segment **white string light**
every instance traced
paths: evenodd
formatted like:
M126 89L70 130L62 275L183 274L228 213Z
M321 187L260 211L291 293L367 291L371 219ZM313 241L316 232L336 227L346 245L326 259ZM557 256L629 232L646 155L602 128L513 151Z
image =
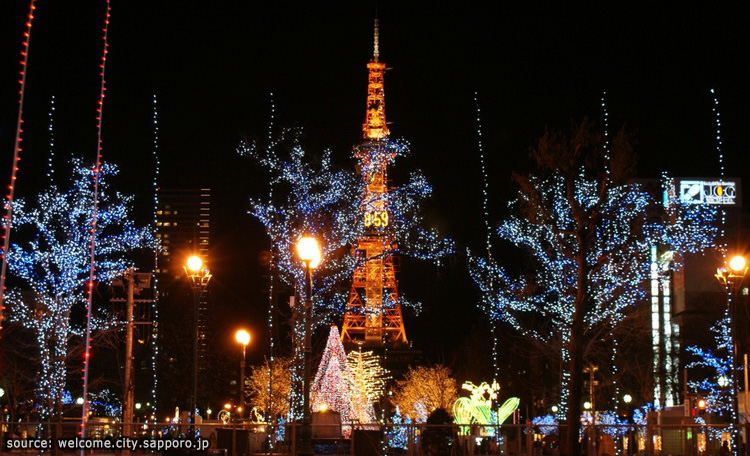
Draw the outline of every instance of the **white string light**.
M478 94L475 90L474 95L474 99L476 111L477 133L477 141L483 185L482 190L482 205L484 222L486 234L486 243L487 259L488 263L492 263L491 241L492 229L490 224L489 203L489 180L485 160L482 137L482 132L481 111L478 99ZM495 318L490 318L492 342L492 349L493 381L497 381L499 377L498 352L498 338L496 332L497 322ZM488 315L493 315L489 311Z
M269 260L269 282L268 311L267 320L269 344L269 371L268 394L268 401L266 418L266 422L268 426L268 445L271 450L276 440L272 438L275 417L273 415L273 377L274 355L274 337L273 333L274 301L273 297L274 293L274 258L275 258L273 246L271 246ZM270 118L268 127L267 142L267 151L269 151L273 140L273 129L275 114L275 106L273 92L270 92L269 96L270 100ZM269 185L268 201L273 201L273 185Z
M604 148L604 170L608 178L611 170L611 141L609 133L609 115L607 103L607 92L603 90L601 98L601 104L603 124ZM612 342L610 357L610 365L612 370L613 394L611 401L613 407L617 407L619 396L619 385L617 381L617 373L618 369L616 363L618 342L612 328L610 331L610 338ZM620 452L619 446L617 451Z
M54 117L56 108L55 105L55 96L52 94L50 101L50 106L48 116L49 148L48 163L47 176L51 186L54 182L54 164L55 148L54 125Z
M158 280L159 268L159 255L160 251L158 243L154 251L153 289L152 312L152 335L151 344L152 348L151 363L152 374L151 397L151 406L150 410L155 425L157 418L157 401L158 379L157 373L159 350L159 284ZM155 93L152 98L152 155L154 166L154 172L152 185L153 193L153 213L152 228L155 233L157 230L159 199L159 176L160 172L159 141L158 101ZM161 242L158 237L156 243Z
M719 176L722 181L725 177L725 168L721 129L721 115L719 109L719 100L715 90L713 87L710 91L713 101L712 111L715 117L715 134L716 144L715 149L718 157L719 169ZM722 208L720 212L721 217L720 222L720 243L717 247L721 250L723 258L726 261L727 249L727 245L725 236L726 222L726 210Z

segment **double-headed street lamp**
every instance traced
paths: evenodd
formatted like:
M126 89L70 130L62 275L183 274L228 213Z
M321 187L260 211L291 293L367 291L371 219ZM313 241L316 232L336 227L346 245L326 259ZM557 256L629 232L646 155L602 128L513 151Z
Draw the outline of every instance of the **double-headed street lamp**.
M193 423L196 423L197 407L198 367L199 337L199 314L200 300L212 276L209 270L204 264L200 257L195 255L189 257L184 269L191 282L191 289L193 293L194 301L194 342L193 365L193 389L191 401L191 413Z
M245 407L244 392L245 374L246 352L246 348L251 340L251 336L249 332L243 329L240 329L235 334L235 339L242 347L242 356L240 366L240 378L239 395L240 407L238 411L240 412L239 417L241 419L243 418Z
M317 241L314 237L304 236L296 244L299 259L305 264L306 282L306 300L304 308L304 367L303 390L303 419L300 431L300 448L297 455L313 455L310 403L311 361L312 355L311 351L312 289L312 270L320 264L321 254Z
M736 362L738 355L738 345L736 339L736 324L735 320L736 310L735 302L738 298L738 292L747 273L748 269L746 258L740 255L736 255L730 259L726 265L717 269L716 277L725 288L727 292L727 304L728 316L730 324L730 336L732 347L730 356L731 368L730 388L732 399L732 451L734 455L738 455L739 435L739 415L737 395L738 389Z

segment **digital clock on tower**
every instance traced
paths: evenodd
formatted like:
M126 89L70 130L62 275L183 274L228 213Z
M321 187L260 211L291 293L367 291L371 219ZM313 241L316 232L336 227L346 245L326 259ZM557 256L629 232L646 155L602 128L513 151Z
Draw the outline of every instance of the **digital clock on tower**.
M387 227L389 222L389 217L387 211L367 211L365 215L364 223L365 227Z

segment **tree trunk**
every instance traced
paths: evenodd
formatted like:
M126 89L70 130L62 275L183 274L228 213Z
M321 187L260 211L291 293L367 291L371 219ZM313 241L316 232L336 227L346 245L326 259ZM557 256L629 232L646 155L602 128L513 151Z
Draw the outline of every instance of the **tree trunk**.
M569 359L568 366L569 372L568 395L568 406L566 418L566 426L565 444L562 450L562 456L581 456L581 446L579 438L581 423L581 406L583 391L583 381L582 372L583 368L584 324L584 318L587 312L588 298L588 275L589 271L586 262L586 233L582 229L579 233L579 249L577 261L577 290L573 313L571 319L571 329L569 341ZM578 219L579 227L584 225L583 220Z
M582 453L579 438L581 424L580 420L581 414L581 405L583 390L583 379L582 375L583 365L582 355L583 339L583 323L580 318L576 318L572 325L569 346L569 361L567 367L569 374L566 421L566 431L561 456L578 456Z

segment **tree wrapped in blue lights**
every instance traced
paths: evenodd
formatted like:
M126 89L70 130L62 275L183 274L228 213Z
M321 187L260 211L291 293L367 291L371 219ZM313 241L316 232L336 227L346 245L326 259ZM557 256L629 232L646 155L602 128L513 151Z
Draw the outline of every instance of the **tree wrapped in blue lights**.
M346 310L350 279L357 264L352 249L365 231L364 213L372 202L362 201L365 184L355 171L338 168L333 164L331 151L326 149L320 158L307 153L302 144L302 129L284 129L278 138L270 140L266 148L245 141L238 147L238 153L253 158L268 173L270 188L267 198L251 198L249 213L261 222L271 240L275 266L282 280L294 289L302 300L306 299L305 275L304 266L297 258L294 245L304 235L316 236L322 249L322 260L313 277L313 301L315 326L325 326ZM391 227L399 249L390 252L426 260L436 260L453 252L453 242L440 237L435 229L424 228L421 213L422 204L431 194L432 189L422 173L414 171L405 184L393 187L387 193ZM387 160L391 164L395 159L409 154L408 144L404 141L385 139L378 141L377 147L359 147L354 152L371 154L370 160ZM292 395L297 395L301 389L300 362L294 362ZM293 397L290 417L300 417L299 397ZM294 359L301 360L301 338L296 338ZM399 296L399 304L412 306L418 311L421 305ZM302 334L301 319L296 319L294 334Z
M548 415L539 416L532 418L532 424L541 434L545 435L557 435L558 432L559 422L555 416L550 414L546 414Z
M408 450L409 446L410 435L413 435L413 430L409 428L412 423L411 418L402 416L398 406L396 406L395 412L390 421L389 428L386 432L386 446L389 448L397 448L403 450Z
M89 249L93 215L93 201L92 180L96 174L99 179L99 206L96 227L96 281L107 283L132 266L128 254L137 249L154 246L151 232L134 224L131 214L133 198L115 191L108 186L108 179L118 173L117 166L104 163L98 172L83 165L82 160L74 159L71 188L63 189L54 184L37 195L34 200L20 199L14 203L14 225L18 242L11 245L8 253L9 271L16 277L18 285L7 293L11 318L33 333L39 348L40 366L37 380L39 403L42 409L42 418L61 413L62 409L71 344L75 339L84 337L85 325L75 314L83 315L85 311L90 262ZM114 327L118 322L115 316L103 311L94 313L92 328L102 330Z
M302 129L287 129L265 148L244 142L237 148L240 154L254 158L268 174L271 188L266 198L251 198L249 212L262 223L272 243L276 265L284 282L292 286L303 299L306 293L304 265L296 258L295 243L304 235L316 236L322 249L322 261L314 276L313 295L319 325L329 324L331 316L337 316L345 309L348 289L339 287L349 282L356 263L351 248L362 235L365 229L363 213L367 205L362 203L363 183L354 171L338 168L332 163L332 152L326 149L320 157L312 156L302 148ZM440 237L436 230L423 227L422 204L431 196L432 188L420 171L413 171L406 183L392 188L387 194L388 204L395 240L399 246L395 253L426 260L437 260L453 252L454 246L451 240ZM393 160L410 154L409 145L406 141L386 139L380 142L377 148L357 148L372 154L371 160Z
M677 199L671 182L664 178L663 185L666 196L650 194L631 180L634 163L631 144L627 135L621 132L608 147L602 136L593 132L589 123L585 121L573 127L569 137L549 130L530 152L537 169L528 176L514 176L519 190L516 199L510 203L511 215L502 222L497 232L499 238L523 252L527 261L524 268L509 270L498 262L469 254L470 273L482 292L481 306L492 319L505 321L523 334L557 350L564 366L560 394L560 416L565 416L569 430L562 454L579 454L579 433L583 387L583 361L591 350L607 343L612 329L624 318L626 310L644 298L643 284L649 277L649 249L654 244L679 253L697 252L712 246L717 231L711 224L716 213L710 207L685 204ZM672 268L681 267L676 261Z
M706 349L695 346L690 346L685 349L697 358L687 365L687 369L698 368L703 368L712 373L710 376L699 381L693 380L688 381L688 387L693 391L701 393L706 402L706 411L720 415L730 419L733 412L733 395L732 368L733 363L731 354L733 346L729 320L726 316L711 327L717 350Z
M295 243L304 235L315 235L322 250L322 262L314 275L313 292L316 310L342 310L346 304L345 298L338 293L334 286L348 277L353 265L353 257L341 254L356 240L358 225L356 208L359 202L358 186L354 174L336 168L332 162L331 151L327 149L319 159L310 155L303 149L300 129L284 130L282 136L270 143L266 149L261 149L252 144L242 143L238 150L240 154L254 158L269 175L270 192L267 198L251 198L249 213L261 222L271 240L274 253L274 262L282 280L294 288L302 299L306 299L305 275L304 266L296 256Z

